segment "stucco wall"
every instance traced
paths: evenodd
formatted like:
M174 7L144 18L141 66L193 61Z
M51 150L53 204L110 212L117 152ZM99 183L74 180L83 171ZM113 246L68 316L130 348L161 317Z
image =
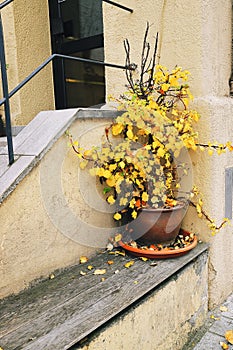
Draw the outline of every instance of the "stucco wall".
M88 172L83 171L78 168L78 159L75 153L68 145L68 136L62 136L45 155L38 166L34 167L32 171L17 185L15 189L0 205L0 298L19 291L27 287L32 281L41 277L47 277L56 269L79 263L80 255L89 256L101 249L106 247L113 226L111 210L98 189L95 177L90 177ZM104 126L110 123L112 119L90 118L86 119L81 118L73 123L70 130L75 140L80 138L82 147L94 142L100 143ZM34 140L35 144L41 142ZM51 122L50 127L54 127Z
M84 255L89 256L93 253L93 249L79 244L68 238L59 231L51 221L44 208L42 199L40 195L40 191L39 168L35 168L32 172L22 183L1 207L0 215L1 227L1 235L0 294L0 298L13 293L16 293L25 288L34 280L41 277L48 277L50 273L56 269L78 263L80 255Z
M147 20L150 25L150 33L149 38L152 45L156 34L158 31L160 40L157 60L160 64L167 65L170 69L177 65L189 70L193 77L192 85L195 96L211 95L228 96L229 92L228 82L231 72L231 0L212 1L198 0L186 2L177 0L128 0L125 5L133 9L133 13L127 12L108 4L104 4L104 19L105 57L106 61L123 64L125 60L123 41L127 37L131 45L131 54L132 62L139 64L143 38ZM107 68L107 94L111 93L117 96L125 89L124 85L126 81L123 73Z
M231 73L231 39L232 17L232 4L230 0L196 0L186 2L177 0L130 0L124 3L135 11L131 14L108 4L104 4L105 52L106 61L123 64L125 59L123 40L128 37L131 45L131 60L139 65L143 36L147 21L151 24L150 37L152 43L156 32L160 32L160 42L157 60L160 64L167 65L170 69L177 65L189 70L192 74L191 83L192 90L195 97L194 105L202 115L199 128L200 140L206 142L216 140L223 143L233 139L232 117L233 101L229 96L229 80ZM210 295L209 303L211 307L221 302L227 295L233 291L232 251L233 245L232 226L225 227L215 238L211 236L205 223L198 219L194 211L190 209L184 225L199 234L201 239L210 242L210 256L209 273ZM194 172L194 183L198 185L204 196L204 208L219 224L225 215L225 168L233 165L232 154L210 157L203 153L198 154L191 154ZM113 94L116 98L124 90L126 81L123 73L107 68L107 94Z
M12 89L25 78L46 59L48 58L51 52L49 20L48 5L48 1L44 0L31 2L31 1L16 0L14 3L3 9L3 21L6 45L6 60L9 65L8 71L9 89ZM54 102L52 76L52 67L50 63L45 69L41 72L19 92L16 96L11 99L12 123L18 125L25 125L31 120L42 110L47 110L54 109Z
M13 7L12 3L2 10L2 18L4 35L5 43L6 63L8 68L7 69L9 90L11 91L19 82L18 74L17 55L17 47L15 33L14 16ZM12 121L14 121L20 113L20 101L19 94L18 94L11 98L11 109ZM2 105L0 108L4 115L4 106ZM1 97L2 95L2 90L1 91ZM2 89L2 85L1 88Z

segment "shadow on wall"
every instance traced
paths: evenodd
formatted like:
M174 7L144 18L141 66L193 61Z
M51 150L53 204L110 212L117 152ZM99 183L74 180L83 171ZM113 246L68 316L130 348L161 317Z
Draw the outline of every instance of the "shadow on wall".
M3 120L2 119L2 115L0 115L0 137L5 136L6 136L6 132Z

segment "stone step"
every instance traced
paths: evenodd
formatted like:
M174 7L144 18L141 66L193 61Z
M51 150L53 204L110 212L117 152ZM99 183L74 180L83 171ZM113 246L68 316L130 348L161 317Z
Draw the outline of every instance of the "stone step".
M150 261L117 254L110 254L106 251L101 252L84 264L80 264L56 273L52 276L15 296L9 297L0 301L0 346L5 350L13 350L17 349L32 350L84 349L95 350L99 349L112 350L140 350L144 349L169 350L179 350L187 338L188 331L199 328L206 316L207 310L207 245L202 243L188 253L178 258ZM94 270L105 270L104 274L95 274ZM131 266L126 269L125 264L133 261ZM87 267L92 265L93 269Z
M210 311L206 320L205 324L196 332L191 335L190 339L187 343L182 350L206 350L204 349L213 350L219 350L223 349L220 343L224 343L228 346L227 350L233 350L233 345L228 342L225 337L225 333L229 330L233 330L233 293L224 302L213 310Z

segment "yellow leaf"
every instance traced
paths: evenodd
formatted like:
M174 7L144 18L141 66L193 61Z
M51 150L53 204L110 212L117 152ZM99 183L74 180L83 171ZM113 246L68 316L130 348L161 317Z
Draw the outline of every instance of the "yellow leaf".
M219 320L221 318L216 317L213 315L211 315L210 318L215 320Z
M114 238L114 241L117 242L121 241L122 237L123 236L119 233L120 234L116 234Z
M114 187L116 183L115 177L113 176L112 176L106 180L106 184L110 187Z
M134 219L138 218L137 217L137 212L134 210L131 215L133 218Z
M124 169L125 165L125 162L122 161L120 162L119 163L120 168Z
M118 124L114 124L112 127L112 134L115 136L120 134L123 130L123 125L119 123Z
M87 269L90 270L94 269L93 268L93 266L92 265L88 265Z
M109 170L112 172L113 171L117 168L117 164L110 164L109 166Z
M224 306L220 306L220 311L223 312L227 312L228 310L228 308L227 307L223 305Z
M107 279L103 277L101 279L102 283L103 282Z
M127 268L131 267L134 263L134 261L130 260L132 261L127 262L124 266Z
M87 157L91 156L92 155L92 151L91 150L88 150L84 151L84 156Z
M129 207L133 209L136 202L135 198L133 198L130 202Z
M106 273L106 269L96 269L93 274L96 275L101 275Z
M112 175L110 171L103 168L100 168L96 170L96 175L98 175L99 177L103 177L102 176L106 178L110 178Z
M118 255L125 256L125 251L117 251L113 252L114 255Z
M229 348L229 346L224 342L220 342L220 344L223 350L228 350Z
M208 154L211 156L213 153L213 149L208 149Z
M83 161L79 163L79 167L82 169L85 169L86 165L87 167L88 161Z
M142 201L147 202L149 198L148 194L145 192L143 192L142 195Z
M188 98L184 98L182 99L184 104L185 104L186 107L188 107L189 103L189 99Z
M85 276L86 274L86 272L80 271L80 275Z
M109 178L112 176L111 172L108 170L106 170L104 171L102 176L103 176L108 179Z
M126 198L120 198L120 204L119 202L120 206L126 206L128 202L128 199Z
M172 86L176 86L174 87L179 86L178 79L172 75L169 77L169 81L171 85Z
M233 330L228 330L227 332L226 330L225 336L226 340L231 344L233 344Z
M156 109L158 106L156 102L152 100L150 100L149 104L149 108L152 109Z
M87 262L88 260L89 259L85 256L81 256L80 259L80 263L82 264Z
M116 213L114 216L114 219L118 221L119 220L121 219L121 214L120 213Z
M149 259L145 257L140 257L141 260L146 261Z
M110 265L114 264L114 261L110 260L107 261L108 265Z
M164 157L165 153L165 151L162 147L159 147L158 151L157 149L157 153L158 157L162 157L160 158Z
M129 129L126 134L128 135L126 136L130 139L133 139L134 136L132 131L133 130Z
M107 199L108 203L110 204L114 204L115 203L115 199L114 199L113 195L110 195Z
M50 274L49 277L49 279L54 279L55 277L55 275L54 274ZM1 347L0 349L1 350Z
M168 91L169 87L170 89L170 84L166 83L164 83L164 85L163 83L161 87L164 92Z

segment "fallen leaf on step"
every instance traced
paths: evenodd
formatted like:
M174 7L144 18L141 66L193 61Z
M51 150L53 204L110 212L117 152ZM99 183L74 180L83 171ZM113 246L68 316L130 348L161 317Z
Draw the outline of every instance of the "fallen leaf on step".
M106 269L97 269L94 271L94 275L101 275L106 273Z
M216 320L220 320L220 318L213 315L211 315L210 318Z
M132 261L127 262L124 266L127 268L131 267L134 263L134 261L130 260Z
M82 271L80 271L80 275L84 276L88 273Z
M121 234L117 234L116 236L115 234L114 241L117 242L121 241L122 237L122 235Z
M225 336L226 340L231 344L233 344L233 330L228 330L227 332L226 330Z
M223 312L227 312L228 310L229 309L225 306L220 306L220 311Z
M81 256L80 259L80 263L82 264L87 262L88 260L89 259L85 256Z
M145 257L141 257L139 258L143 261L147 261L149 259Z
M125 256L125 251L116 251L112 252L109 252L109 254L118 255Z
M229 346L224 342L220 342L220 344L223 350L225 350L229 349Z
M114 244L108 243L107 247L105 248L109 251L113 250L114 246L112 245Z
M110 260L107 261L108 265L110 265L114 264L114 261Z

